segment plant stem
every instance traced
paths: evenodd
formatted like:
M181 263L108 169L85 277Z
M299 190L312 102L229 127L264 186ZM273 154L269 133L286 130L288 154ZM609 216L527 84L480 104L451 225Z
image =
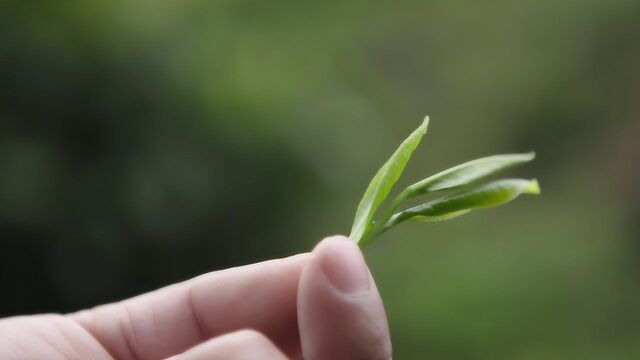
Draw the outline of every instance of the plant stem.
M372 229L364 234L358 243L358 244L362 249L371 242L375 238L383 233L388 229L385 225L394 214L401 204L412 196L411 192L406 189L398 195L391 203L384 212L382 216L375 220L373 229Z

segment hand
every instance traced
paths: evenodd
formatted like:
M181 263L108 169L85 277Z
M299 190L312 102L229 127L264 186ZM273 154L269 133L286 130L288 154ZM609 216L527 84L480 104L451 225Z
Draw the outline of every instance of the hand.
M359 248L346 237L336 236L324 240L310 253L211 273L127 300L68 315L41 315L16 317L0 320L0 359L156 359L169 357L173 360L216 359L298 359L303 356L305 360L378 359L388 360L391 356L391 345L386 317L380 297Z

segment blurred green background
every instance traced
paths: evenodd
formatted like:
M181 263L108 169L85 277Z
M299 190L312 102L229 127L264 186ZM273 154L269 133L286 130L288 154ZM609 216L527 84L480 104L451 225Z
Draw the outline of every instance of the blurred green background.
M50 311L65 312L120 299L209 271L309 250L322 236L348 232L358 200L373 173L426 113L432 116L430 131L403 178L402 186L456 163L491 154L537 150L538 160L516 174L540 179L544 196L523 198L507 206L436 224L408 224L389 232L365 251L387 307L397 359L632 359L640 357L640 4L639 0L443 1L211 1L189 0L34 1L0 0L0 315Z

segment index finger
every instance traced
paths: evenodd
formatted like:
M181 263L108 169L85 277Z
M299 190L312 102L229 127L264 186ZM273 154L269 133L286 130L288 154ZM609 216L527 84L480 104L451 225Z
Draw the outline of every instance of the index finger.
M97 339L114 358L131 359L153 359L167 357L183 351L209 338L233 331L246 328L258 330L267 336L289 356L298 357L300 353L300 342L297 322L296 301L299 276L304 265L308 261L310 254L301 255L210 273L124 301L95 308L70 315L74 319Z

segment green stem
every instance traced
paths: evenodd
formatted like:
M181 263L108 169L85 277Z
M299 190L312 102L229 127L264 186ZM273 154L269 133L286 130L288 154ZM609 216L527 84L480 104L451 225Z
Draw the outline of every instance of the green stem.
M391 203L390 205L379 219L375 220L373 228L369 231L364 233L358 244L362 249L367 245L374 239L389 229L385 225L394 214L401 204L413 196L412 192L408 191L408 189L406 189L398 195Z

